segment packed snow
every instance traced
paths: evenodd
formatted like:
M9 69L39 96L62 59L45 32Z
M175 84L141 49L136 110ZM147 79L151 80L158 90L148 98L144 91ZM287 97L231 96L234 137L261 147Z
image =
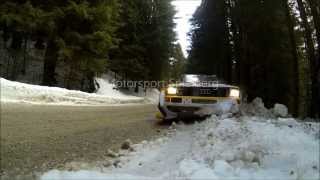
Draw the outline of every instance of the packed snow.
M48 104L77 105L101 105L133 103L149 103L154 101L153 99L156 93L156 90L148 90L152 92L147 95L143 96L136 96L122 93L114 88L114 85L108 81L102 78L97 78L97 83L98 81L100 87L96 93L87 93L79 91L73 90L68 90L63 88L34 85L28 84L12 81L7 80L3 78L0 78L1 103L11 102L18 103Z
M142 89L144 88L140 87L138 92L134 92L134 89L130 89L125 91L123 89L122 91L116 90L114 77L112 77L112 73L107 73L109 74L104 74L100 77L95 79L98 85L96 94L108 96L113 96L125 98L134 96L137 97L143 97L147 99L150 102L155 104L158 103L159 95L160 93L158 89L152 88Z
M40 179L44 180L69 179L171 179L193 180L198 179L229 179L258 180L262 179L301 180L319 179L319 161L320 127L319 123L305 122L283 116L285 111L283 106L276 105L272 110L265 109L260 99L256 99L252 104L243 105L238 112L213 115L207 120L189 125L182 123L174 123L170 126L167 134L159 139L150 142L144 141L139 144L131 145L117 153L111 153L114 158L91 168L81 168L74 167L66 171L52 170L42 175ZM251 115L256 111L259 115ZM254 110L258 108L261 111Z

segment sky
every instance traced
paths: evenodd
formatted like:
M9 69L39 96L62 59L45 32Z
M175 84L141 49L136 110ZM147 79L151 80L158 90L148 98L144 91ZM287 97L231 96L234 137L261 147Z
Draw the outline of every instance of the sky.
M189 44L190 46L190 41L187 35L191 28L191 25L189 21L196 9L201 3L201 0L175 0L171 3L175 6L177 13L175 18L177 37L178 41L181 45L184 52L184 55L187 56L187 51Z

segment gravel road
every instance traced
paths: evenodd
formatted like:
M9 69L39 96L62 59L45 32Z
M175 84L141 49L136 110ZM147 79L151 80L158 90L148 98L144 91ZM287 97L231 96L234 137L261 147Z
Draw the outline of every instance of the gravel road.
M155 119L156 105L125 105L100 107L88 106L53 106L5 103L1 105L1 174L29 174L32 172L41 172L56 168L62 168L66 163L75 161L92 162L105 159L107 150L110 149L117 151L121 145L126 139L130 139L134 143L154 138L167 128L163 126L159 126Z

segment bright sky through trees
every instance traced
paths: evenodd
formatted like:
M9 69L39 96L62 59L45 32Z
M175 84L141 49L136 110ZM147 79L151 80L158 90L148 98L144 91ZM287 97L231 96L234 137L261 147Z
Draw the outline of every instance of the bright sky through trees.
M190 31L191 25L189 21L197 7L201 4L201 0L175 0L174 2L173 0L173 4L176 8L177 12L175 21L176 25L176 30L178 34L178 41L181 45L184 52L185 56L187 56L187 51L189 44L190 46L190 41L188 37L187 38L187 33Z

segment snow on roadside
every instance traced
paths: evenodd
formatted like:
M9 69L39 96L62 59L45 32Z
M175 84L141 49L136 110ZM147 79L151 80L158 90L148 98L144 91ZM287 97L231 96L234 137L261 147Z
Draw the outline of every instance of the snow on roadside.
M96 170L66 171L53 170L46 173L41 177L42 180L69 179L186 179L190 180L197 179L280 179L284 180L289 179L319 179L319 145L320 141L319 132L320 128L319 123L298 122L297 120L290 118L279 118L271 119L263 117L251 116L230 117L224 116L213 116L204 122L191 125L180 124L173 126L166 137L162 137L155 141L138 144L134 146L134 150L114 161L118 161L117 166L105 167L97 167Z
M151 103L155 104L158 103L159 95L160 94L159 90L154 88L150 88L145 90L143 88L139 87L139 92L137 93L134 92L134 90L122 91L115 90L115 85L114 81L115 81L114 77L112 77L112 73L106 73L108 74L104 74L100 77L96 77L95 79L98 85L97 86L97 91L96 93L100 95L113 96L126 98L129 96L127 95L133 96L140 97L144 98Z
M110 76L110 75L105 74L100 77L96 77L95 80L98 85L96 94L100 95L111 96L126 98L128 95L125 94L119 91L115 90L115 86L112 82L113 80Z
M55 87L50 87L21 83L7 80L3 78L0 78L0 88L1 98L0 96L1 103L10 102L21 102L39 104L52 104L75 105L104 105L113 104L136 103L144 103L149 101L146 98L129 95L121 94L117 91L112 89L106 94L85 93L85 92L78 91Z

